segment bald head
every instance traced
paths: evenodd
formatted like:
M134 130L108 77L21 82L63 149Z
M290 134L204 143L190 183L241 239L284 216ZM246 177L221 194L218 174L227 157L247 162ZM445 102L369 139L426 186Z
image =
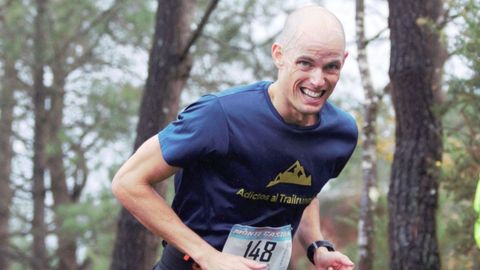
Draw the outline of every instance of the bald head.
M341 23L335 15L326 9L316 5L308 6L296 10L289 15L282 31L277 39L277 43L281 45L285 49L289 49L306 36L314 37L321 39L325 42L333 41L342 43L345 49L345 36L343 27Z

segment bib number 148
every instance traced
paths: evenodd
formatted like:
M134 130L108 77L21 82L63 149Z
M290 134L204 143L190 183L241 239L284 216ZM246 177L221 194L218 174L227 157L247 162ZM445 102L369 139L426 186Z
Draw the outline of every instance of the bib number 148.
M257 259L262 262L269 262L272 256L272 252L273 252L277 244L276 242L257 240L259 241L253 240L249 241L248 245L243 257L248 258L252 258L253 260L257 260Z

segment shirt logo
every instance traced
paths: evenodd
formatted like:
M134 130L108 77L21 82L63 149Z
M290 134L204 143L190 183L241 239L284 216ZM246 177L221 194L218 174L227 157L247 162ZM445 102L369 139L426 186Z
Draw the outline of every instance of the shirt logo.
M281 183L288 184L292 184L306 186L311 186L311 175L307 176L303 167L298 160L293 164L288 168L288 169L283 172L279 173L275 178L274 180L270 181L266 187L271 187Z

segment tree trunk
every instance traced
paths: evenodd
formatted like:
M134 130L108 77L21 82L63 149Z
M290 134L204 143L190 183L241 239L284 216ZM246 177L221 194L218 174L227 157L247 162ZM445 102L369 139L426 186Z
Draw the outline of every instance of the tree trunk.
M44 177L45 173L46 161L45 146L47 137L45 105L46 101L46 89L44 83L44 71L45 57L44 55L46 30L45 32L46 0L36 0L37 12L35 19L34 46L33 86L34 112L35 117L34 132L34 140L33 145L34 149L33 164L33 188L32 192L33 198L33 206L34 210L32 223L33 241L33 259L34 263L33 268L37 270L43 270L48 268L46 245L45 240L46 236L45 213L45 181Z
M48 113L48 124L50 134L48 144L52 150L48 156L48 166L51 177L51 188L54 201L53 210L55 214L56 233L58 238L57 258L59 259L57 269L78 269L76 257L77 244L76 246L76 236L61 230L63 222L61 207L67 207L73 203L72 197L67 184L67 178L63 161L64 153L62 147L63 143L61 138L62 136L64 100L65 90L64 92L66 74L62 69L63 57L56 55L52 69L54 76L54 81L50 97L51 99L51 107Z
M435 24L441 11L442 4L441 0L427 0L423 1L409 0L389 0L389 22L391 41L391 59L389 73L392 85L392 99L396 115L396 146L392 168L391 179L388 197L389 213L390 269L416 269L433 270L441 269L436 232L435 216L438 203L438 181L442 150L442 130L439 118L434 111L435 100L434 95L436 69L435 60L440 52L439 36Z
M365 15L364 0L356 0L356 30L357 48L358 54L357 59L363 87L365 93L364 114L364 119L362 147L362 157L363 187L360 205L360 217L358 227L358 236L359 254L357 266L359 270L372 270L375 256L374 251L374 223L373 219L374 211L374 203L371 198L377 184L377 174L376 169L377 165L376 146L376 121L378 109L379 98L376 94L372 83L369 68L367 53L367 43L365 35L364 19Z
M9 270L10 266L8 249L10 245L9 242L9 231L8 227L10 218L10 208L13 192L10 186L11 166L11 161L13 157L11 138L12 136L13 110L15 105L14 92L16 72L14 66L14 61L7 56L5 56L3 60L4 68L4 76L2 79L3 82L0 103L0 109L1 113L0 120L0 189L0 269Z
M178 111L180 94L191 69L191 60L188 56L182 57L183 51L191 34L190 28L191 18L195 4L195 0L158 0L155 30L152 48L150 52L148 76L140 109L140 115L137 127L137 135L134 145L134 151L145 141L155 134L170 121L174 119ZM159 239L143 227L126 209L122 208L118 222L117 233L110 270L122 270L137 269L144 270L151 269L156 259ZM157 190L164 197L166 189L166 181Z

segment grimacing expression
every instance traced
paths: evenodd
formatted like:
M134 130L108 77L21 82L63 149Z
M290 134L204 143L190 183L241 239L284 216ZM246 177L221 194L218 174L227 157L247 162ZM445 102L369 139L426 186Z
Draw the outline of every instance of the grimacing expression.
M325 37L304 33L293 40L286 46L281 46L277 49L281 50L279 70L279 82L282 86L286 100L290 109L302 115L317 115L334 89L340 77L340 72L347 54L344 49L344 44L343 39L336 35Z

